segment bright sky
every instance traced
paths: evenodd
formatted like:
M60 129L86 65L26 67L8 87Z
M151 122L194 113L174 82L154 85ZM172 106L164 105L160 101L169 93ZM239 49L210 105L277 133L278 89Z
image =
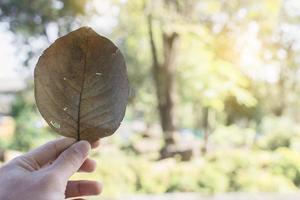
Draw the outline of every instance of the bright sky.
M18 72L17 74L16 67L21 64L20 63L16 56L16 49L13 44L13 35L5 30L5 25L1 24L0 25L0 74L0 79L5 78L15 78L19 77Z

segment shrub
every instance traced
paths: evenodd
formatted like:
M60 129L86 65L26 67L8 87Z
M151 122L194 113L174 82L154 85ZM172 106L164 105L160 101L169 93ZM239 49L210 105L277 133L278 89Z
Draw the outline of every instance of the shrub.
M97 161L99 167L96 170L96 171L90 174L75 174L71 179L85 179L100 180L103 184L105 188L103 192L103 196L116 197L123 194L132 193L136 191L136 186L137 182L136 178L135 173L130 166L132 164L133 160L126 156L121 152L117 150L113 149L108 151L104 151L100 153L93 154L94 159Z
M240 170L237 175L235 180L237 187L238 185L237 190L239 191L254 192L287 192L296 191L297 188L295 186L292 181L288 178L284 176L280 175L276 175L271 172L264 169L252 168L249 169L245 170Z
M261 132L264 134L259 137L258 146L259 148L267 150L275 150L281 147L291 147L297 140L299 144L300 136L300 126L289 118L285 117L266 117L262 122L261 128Z
M210 194L220 192L225 192L229 190L230 179L229 178L227 175L219 170L218 167L212 164L207 163L199 172L199 174L196 180L200 188L200 190L201 192Z
M171 176L170 169L175 166L173 165L175 164L173 159L168 159L170 160L166 160L160 161L156 163L143 160L141 160L134 164L136 165L132 168L135 170L138 181L137 188L138 192L145 193L162 193L167 191L171 181Z
M273 173L283 176L287 177L290 180L297 186L299 187L300 185L300 155L299 153L286 148L281 148L276 151L276 158L274 161L272 169Z
M210 138L210 144L216 149L220 149L238 147L252 146L255 136L255 130L254 130L250 128L241 128L235 125L230 125L232 126L221 126L216 129L213 133Z
M41 117L35 112L24 109L16 119L16 131L14 135L13 139L10 145L9 144L9 148L16 150L23 151L27 151L57 137L57 135L52 132L48 126L44 127L43 124Z
M168 187L167 192L179 192L177 191L184 192L192 192L199 191L202 189L199 183L197 182L199 177L202 175L201 169L202 167L201 163L193 161L189 163L184 163L180 162L175 165L171 170L170 181L170 183Z

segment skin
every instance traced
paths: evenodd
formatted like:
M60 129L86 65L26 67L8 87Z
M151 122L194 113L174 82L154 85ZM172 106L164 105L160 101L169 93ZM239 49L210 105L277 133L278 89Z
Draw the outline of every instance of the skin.
M96 148L99 144L99 140L91 145L86 141L75 142L75 139L63 138L48 143L36 149L16 158L4 165L0 169L0 200L22 200L26 199L35 200L64 200L62 199L77 197L75 199L79 200L83 196L97 195L101 193L102 187L100 183L95 181L82 180L74 181L69 181L69 178L78 171L85 172L93 172L96 167L96 162L88 158L88 154L91 148Z

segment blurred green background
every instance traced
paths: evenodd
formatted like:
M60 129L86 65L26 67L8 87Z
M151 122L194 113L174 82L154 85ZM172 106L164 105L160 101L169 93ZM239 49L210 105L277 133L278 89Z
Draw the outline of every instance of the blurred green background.
M125 55L131 87L130 99L125 118L120 128L114 136L103 139L100 148L91 155L98 161L99 166L94 174L78 174L73 178L90 178L102 181L105 187L103 196L114 198L128 194L145 193L156 194L178 192L199 193L207 195L222 193L239 192L245 193L262 192L282 193L299 191L300 181L300 0L292 0L125 0L0 0L0 161L5 162L20 154L58 137L45 123L36 108L33 92L33 69L41 52L59 37L81 26L90 26L100 34L112 39Z

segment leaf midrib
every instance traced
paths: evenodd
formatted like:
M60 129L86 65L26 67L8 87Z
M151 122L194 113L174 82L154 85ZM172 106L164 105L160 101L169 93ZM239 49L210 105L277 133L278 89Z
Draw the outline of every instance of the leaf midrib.
M84 49L84 58L83 73L82 72L83 76L83 77L82 81L81 86L79 97L79 102L77 122L77 141L80 141L80 131L81 133L80 126L80 121L81 121L80 119L81 111L82 95L84 87L85 82L86 70L87 55L88 51L88 35L87 33L86 40L86 49Z

